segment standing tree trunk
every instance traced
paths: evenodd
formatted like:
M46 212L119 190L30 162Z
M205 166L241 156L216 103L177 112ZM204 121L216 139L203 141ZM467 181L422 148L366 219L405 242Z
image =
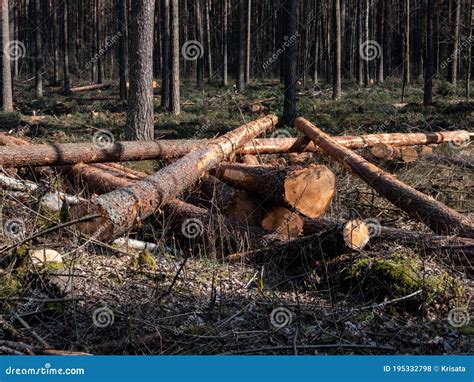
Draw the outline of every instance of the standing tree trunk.
M342 52L341 29L341 11L340 0L333 0L333 36L335 44L334 55L333 85L333 90L332 99L340 99L342 91L341 68Z
M246 6L247 0L239 0L239 15L238 38L238 59L237 88L240 93L245 92L245 79L246 57L246 21Z
M179 28L179 0L170 0L170 65L171 69L170 88L170 110L173 115L180 115L180 67Z
M161 0L162 8L162 33L161 37L162 43L162 73L161 96L161 106L165 109L169 109L170 105L170 0Z
M466 87L465 85L466 93L466 98L470 99L470 82L472 67L472 48L473 32L472 34L473 26L472 19L474 15L472 11L474 4L473 0L469 0L468 3L469 8L468 13L468 26L469 30L468 35L468 42L469 42L467 50L467 54L466 77Z
M229 5L228 4L228 0L223 0L223 44L222 48L223 50L223 54L222 81L224 86L228 86L228 9Z
M211 33L210 16L211 0L205 0L205 4L206 26L206 32L207 56L208 72L208 76L209 82L212 82L213 78L213 74L212 51L212 44Z
M42 28L42 24L40 4L40 0L35 0L35 56L35 98L43 98L43 83L42 72L43 68L42 51L42 34L41 32Z
M454 27L453 46L453 50L451 58L451 83L456 86L458 79L458 67L460 52L460 35L461 13L461 0L455 0L456 4L455 5L455 22ZM470 40L469 44L471 45L472 43Z
M384 25L387 21L384 19L385 11L385 0L378 0L377 33L377 39L381 47L381 51L379 52L380 56L378 62L377 79L378 83L384 83L384 48L385 50L384 42L385 40L383 35L384 33Z
M287 36L287 41L285 42L286 48L284 55L284 77L285 81L283 122L289 124L297 115L296 101L297 75L297 43L294 41L297 36L297 0L285 0L285 6L283 11L286 19L284 23L285 27L284 35Z
M71 85L69 67L69 45L68 22L68 0L65 0L63 4L63 14L62 12L63 20L62 36L63 38L63 81L64 81L63 85L63 89L66 94L70 93Z
M127 122L125 131L127 139L134 140L144 140L153 139L154 133L154 116L152 83L153 79L153 46L154 14L155 0L140 0L134 4L132 16L132 26L130 54L130 92L128 105Z
M434 17L435 17L434 13L437 6L437 0L428 0L426 11L426 23L427 27L426 48L426 58L425 73L424 96L424 104L428 105L432 104L433 92L434 61L435 60L434 51Z
M358 84L361 88L364 83L364 74L363 76L364 68L364 61L363 56L361 53L361 47L364 42L363 39L363 28L362 19L363 15L362 10L362 0L357 0L357 15L356 19L357 39L357 47L356 51L357 61L357 74Z
M118 31L119 35L118 58L118 66L120 89L120 99L123 101L127 100L127 43L128 39L127 26L127 0L118 0Z
M96 29L96 49L97 47L96 53L98 58L97 61L97 83L102 85L104 78L104 74L103 59L100 53L101 47L101 19L102 13L101 8L101 0L96 0L96 21L95 25Z
M246 35L246 65L245 78L245 82L247 85L250 81L251 61L250 54L251 56L251 24L252 0L247 0L247 21L246 30L247 28Z
M51 0L50 7L52 14L52 38L53 60L53 85L57 87L60 83L59 78L59 58L58 37L58 31L57 27L58 21L57 13L59 8L54 4L54 0Z
M367 47L371 46L370 39L370 0L365 0L364 21L364 40ZM368 54L366 54L364 58L365 58L364 62L365 72L365 84L367 87L370 83L370 58Z
M404 86L409 85L411 81L411 71L410 50L410 19L411 21L410 14L411 10L410 5L410 0L405 0L405 23L404 46Z
M10 47L9 16L8 0L0 0L0 4L1 8L0 13L0 19L1 26L0 31L1 35L0 44L1 42L0 50L2 70L1 71L1 105L4 112L13 112L13 107L12 84L11 71L10 58L9 54L11 51Z
M195 9L196 31L196 38L201 46L203 48L204 46L204 34L202 17L202 13L201 0L195 0ZM201 49L199 49L199 53L197 57L197 87L202 88L204 81L204 58L203 49Z

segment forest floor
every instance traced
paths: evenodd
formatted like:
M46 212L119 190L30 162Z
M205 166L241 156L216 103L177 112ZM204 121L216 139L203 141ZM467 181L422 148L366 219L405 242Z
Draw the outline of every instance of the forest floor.
M302 274L276 272L270 264L263 267L224 263L212 248L189 248L194 255L185 261L174 248L187 244L173 240L157 226L149 223L148 236L138 238L156 242L164 249L152 254L127 249L117 252L88 242L68 229L40 237L32 244L34 248L53 248L63 255L63 267L40 270L28 264L17 264L0 269L0 299L5 339L40 345L45 342L53 348L104 354L474 354L474 325L456 327L449 319L453 308L463 306L472 312L474 285L472 273L438 254L424 251L422 243L416 250L393 244L373 244L361 253L347 255L329 263L317 265ZM383 132L411 132L471 129L474 124L474 101L469 102L444 82L435 89L435 105L422 107L423 94L418 85L408 88L402 105L400 82L389 82L366 89L346 89L341 101L332 101L330 88L309 87L298 92L299 113L332 135L354 135ZM117 100L117 90L97 91L66 97L50 88L43 100L30 101L32 89L25 85L16 94L17 113L0 115L0 131L9 131L37 142L67 142L90 141L97 130L111 131L116 141L124 139L123 129L126 119L126 104ZM175 119L161 111L157 95L155 115L155 136L162 139L214 137L259 116L248 112L246 105L253 100L274 98L265 113L281 114L283 97L277 82L251 84L244 96L234 94L233 90L211 85L199 90L183 85L181 117ZM323 157L314 155L306 157L306 163L325 163L337 176L338 191L327 215L336 218L360 217L398 228L425 230L423 226L396 209L362 182ZM414 163L386 166L401 180L463 213L474 217L473 170L419 160ZM35 200L20 200L6 191L0 191L3 219L22 219L30 234L43 229L45 220ZM473 159L473 146L443 145L436 150L444 155ZM158 160L126 164L132 168L150 173L163 166L165 162ZM294 128L280 128L279 136L299 135ZM56 186L70 192L68 186L58 181Z

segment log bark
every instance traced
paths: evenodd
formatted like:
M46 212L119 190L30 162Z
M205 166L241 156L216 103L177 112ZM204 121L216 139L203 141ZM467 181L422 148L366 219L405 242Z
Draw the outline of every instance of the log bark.
M78 87L71 88L70 91L72 93L77 93L89 91L107 89L113 86L111 85L113 84L106 83L104 84L95 84Z
M83 232L89 234L94 233L103 240L110 240L117 237L131 229L134 224L149 216L175 198L182 192L193 185L208 171L215 167L249 140L266 131L275 127L278 121L276 116L270 115L247 124L211 142L204 148L191 153L143 180L129 186L98 197L93 204L73 207L70 214L76 216L83 216L93 210L102 216L86 224L81 224L78 228Z
M364 222L357 220L350 221L332 226L324 232L315 235L294 239L287 242L268 246L255 251L234 254L227 257L227 261L232 263L244 261L250 261L259 263L271 261L288 269L294 267L307 266L311 267L314 262L334 258L343 254L350 252L363 250L368 243L370 239L368 226Z
M376 145L371 148L371 153L375 158L384 160L388 161L392 161L399 160L405 163L410 163L415 162L418 158L418 154L416 148L411 146L403 147L396 147L392 146L382 143Z
M240 164L223 163L216 168L216 176L224 181L257 194L266 202L274 206L284 206L297 211L308 217L315 218L321 216L328 208L334 196L336 188L334 175L327 167L320 165L312 165L307 168L295 167L277 168L273 167L255 166Z
M83 163L134 161L162 158L172 158L181 157L195 150L201 149L208 144L210 140L154 140L139 142L117 142L108 147L102 147L93 143L44 144L26 148L0 148L0 165L7 167L38 166L56 166ZM439 144L445 142L455 142L460 143L469 141L471 135L466 131L454 131L452 132L401 134L380 134L357 136L342 136L333 138L339 143L345 147L352 149L359 149L373 146L379 143L384 143L393 146L411 146L416 145ZM251 154L274 154L292 152L316 152L320 151L315 145L304 137L300 138L282 138L256 139L244 145L237 153L242 155ZM14 137L0 134L0 143L5 139L14 139Z
M221 248L225 254L257 247L264 240L280 241L280 238L261 228L224 217L219 217L207 210L178 200L172 200L164 207L165 219L161 217L160 221L165 221L169 229L182 238L187 239L197 234L193 239L199 239L208 244L213 243L212 248ZM124 167L120 168L115 164L109 163L101 166L96 165L80 164L69 168L73 175L78 178L92 191L100 193L110 192L119 188L131 186L140 179L146 178L147 174ZM135 177L138 179L133 179L129 176Z
M474 223L472 219L463 215L400 181L390 174L385 172L353 152L339 144L331 137L303 118L297 118L294 125L309 137L316 144L322 148L327 155L339 163L348 170L358 176L393 204L407 213L415 219L424 223L437 234L456 235L469 238L474 238Z

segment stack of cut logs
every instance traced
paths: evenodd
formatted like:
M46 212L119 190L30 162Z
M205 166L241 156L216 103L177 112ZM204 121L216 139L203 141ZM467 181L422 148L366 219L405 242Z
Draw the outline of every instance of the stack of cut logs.
M88 221L83 220L75 226L85 235L104 242L130 243L127 238L134 228L141 228L145 219L162 214L167 217L149 221L167 220L167 229L182 239L197 239L186 231L186 224L198 221L202 236L220 246L228 261L267 261L272 258L300 264L364 249L371 241L399 242L408 246L447 253L455 261L470 265L474 251L474 224L473 220L409 186L375 165L381 160L411 162L421 156L430 160L453 162L451 158L433 155L432 147L445 142L461 145L470 141L470 133L463 131L331 137L304 118L297 118L293 125L305 135L297 138L276 138L260 139L256 137L275 128L279 122L277 116L269 115L248 123L218 138L211 140L171 140L111 143L105 147L91 143L50 144L34 145L22 139L0 133L0 164L2 168L0 187L15 192L29 192L37 187L36 183L12 178L11 168L27 167L40 176L47 175L52 165L66 176L71 176L96 194L88 200L55 192L69 207L69 219L73 221L88 216L94 216ZM433 233L416 232L381 226L374 230L362 220L338 221L325 216L337 189L335 175L324 165L302 166L297 156L315 152L326 156L365 182L394 205L417 221L425 224ZM126 167L116 162L149 160L159 158L169 160L169 165L150 175ZM262 165L262 158L273 154L288 154L289 160L300 164L291 166ZM457 164L473 169L470 161L457 159ZM368 149L361 156L354 149Z

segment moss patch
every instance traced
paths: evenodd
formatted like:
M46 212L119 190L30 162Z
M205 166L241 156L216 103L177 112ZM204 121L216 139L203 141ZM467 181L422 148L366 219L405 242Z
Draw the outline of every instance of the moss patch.
M13 276L9 274L0 274L0 298L7 298L13 296L19 295L21 291L22 287L22 284Z
M364 258L356 260L347 270L344 275L345 283L353 291L369 299L375 299L380 301L394 299L406 296L420 290L424 292L413 300L409 300L417 305L424 303L429 305L446 306L461 301L465 291L461 280L456 278L440 267L425 263L416 255L412 253L403 253L397 252L383 258Z

